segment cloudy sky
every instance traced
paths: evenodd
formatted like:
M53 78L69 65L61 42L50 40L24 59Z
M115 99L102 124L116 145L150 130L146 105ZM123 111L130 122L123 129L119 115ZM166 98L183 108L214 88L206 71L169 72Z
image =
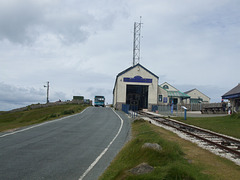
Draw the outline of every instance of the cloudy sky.
M108 103L112 103L112 92L116 75L132 65L133 29L134 22L138 22L141 15L143 24L141 34L141 58L140 63L159 77L159 83L168 82L183 92L194 88L198 89L210 97L212 102L221 102L221 96L240 82L240 0L234 0L148 0L37 0L9 0L0 2L0 110L7 110L32 104L46 102L46 82L50 81L50 101L65 100L71 100L73 95L82 95L86 98L93 99L94 95L100 94L105 95Z

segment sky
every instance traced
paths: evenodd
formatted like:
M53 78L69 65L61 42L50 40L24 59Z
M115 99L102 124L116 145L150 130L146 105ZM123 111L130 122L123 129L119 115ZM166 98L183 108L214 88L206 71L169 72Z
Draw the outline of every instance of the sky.
M134 22L139 22L142 15L141 42L141 55L140 64L148 69L159 77L159 84L167 82L183 92L196 88L211 98L211 102L220 102L222 95L240 83L240 0L234 0L147 0L36 0L1 0L0 5L0 111L3 111L38 103L46 103L47 89L43 86L50 82L50 93L49 98L50 102L70 100L75 96L82 96L86 99L93 99L95 95L104 95L108 104L112 104L113 88L117 74L132 66Z

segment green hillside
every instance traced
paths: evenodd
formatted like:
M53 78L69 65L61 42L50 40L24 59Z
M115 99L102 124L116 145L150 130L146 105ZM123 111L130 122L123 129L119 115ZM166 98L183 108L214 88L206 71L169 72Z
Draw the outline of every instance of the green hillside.
M46 121L51 120L62 117L68 115L81 112L84 109L89 105L68 104L67 104L63 105L59 105L41 108L35 109L30 109L25 111L17 112L2 112L2 114L0 114L0 132L5 131L10 131L13 129L39 123Z

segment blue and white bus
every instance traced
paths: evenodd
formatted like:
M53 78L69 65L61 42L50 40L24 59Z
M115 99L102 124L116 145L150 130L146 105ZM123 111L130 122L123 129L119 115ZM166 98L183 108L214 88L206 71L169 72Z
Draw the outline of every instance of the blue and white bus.
M105 97L103 96L95 96L94 101L94 106L100 106L104 107L105 105Z

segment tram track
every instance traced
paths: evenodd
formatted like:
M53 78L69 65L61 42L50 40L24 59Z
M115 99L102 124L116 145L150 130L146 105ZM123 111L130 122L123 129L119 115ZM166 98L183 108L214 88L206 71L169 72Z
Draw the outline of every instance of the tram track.
M236 164L240 165L240 140L235 138L224 135L217 133L201 128L191 125L186 124L178 121L167 118L160 117L156 115L144 112L139 112L139 113L142 117L146 117L149 118L157 123L165 126L170 127L191 137L199 140L207 146L211 146L212 148L221 150L222 151L218 153L222 155L223 157L225 152L226 156L231 156L231 160L232 158L238 162Z

